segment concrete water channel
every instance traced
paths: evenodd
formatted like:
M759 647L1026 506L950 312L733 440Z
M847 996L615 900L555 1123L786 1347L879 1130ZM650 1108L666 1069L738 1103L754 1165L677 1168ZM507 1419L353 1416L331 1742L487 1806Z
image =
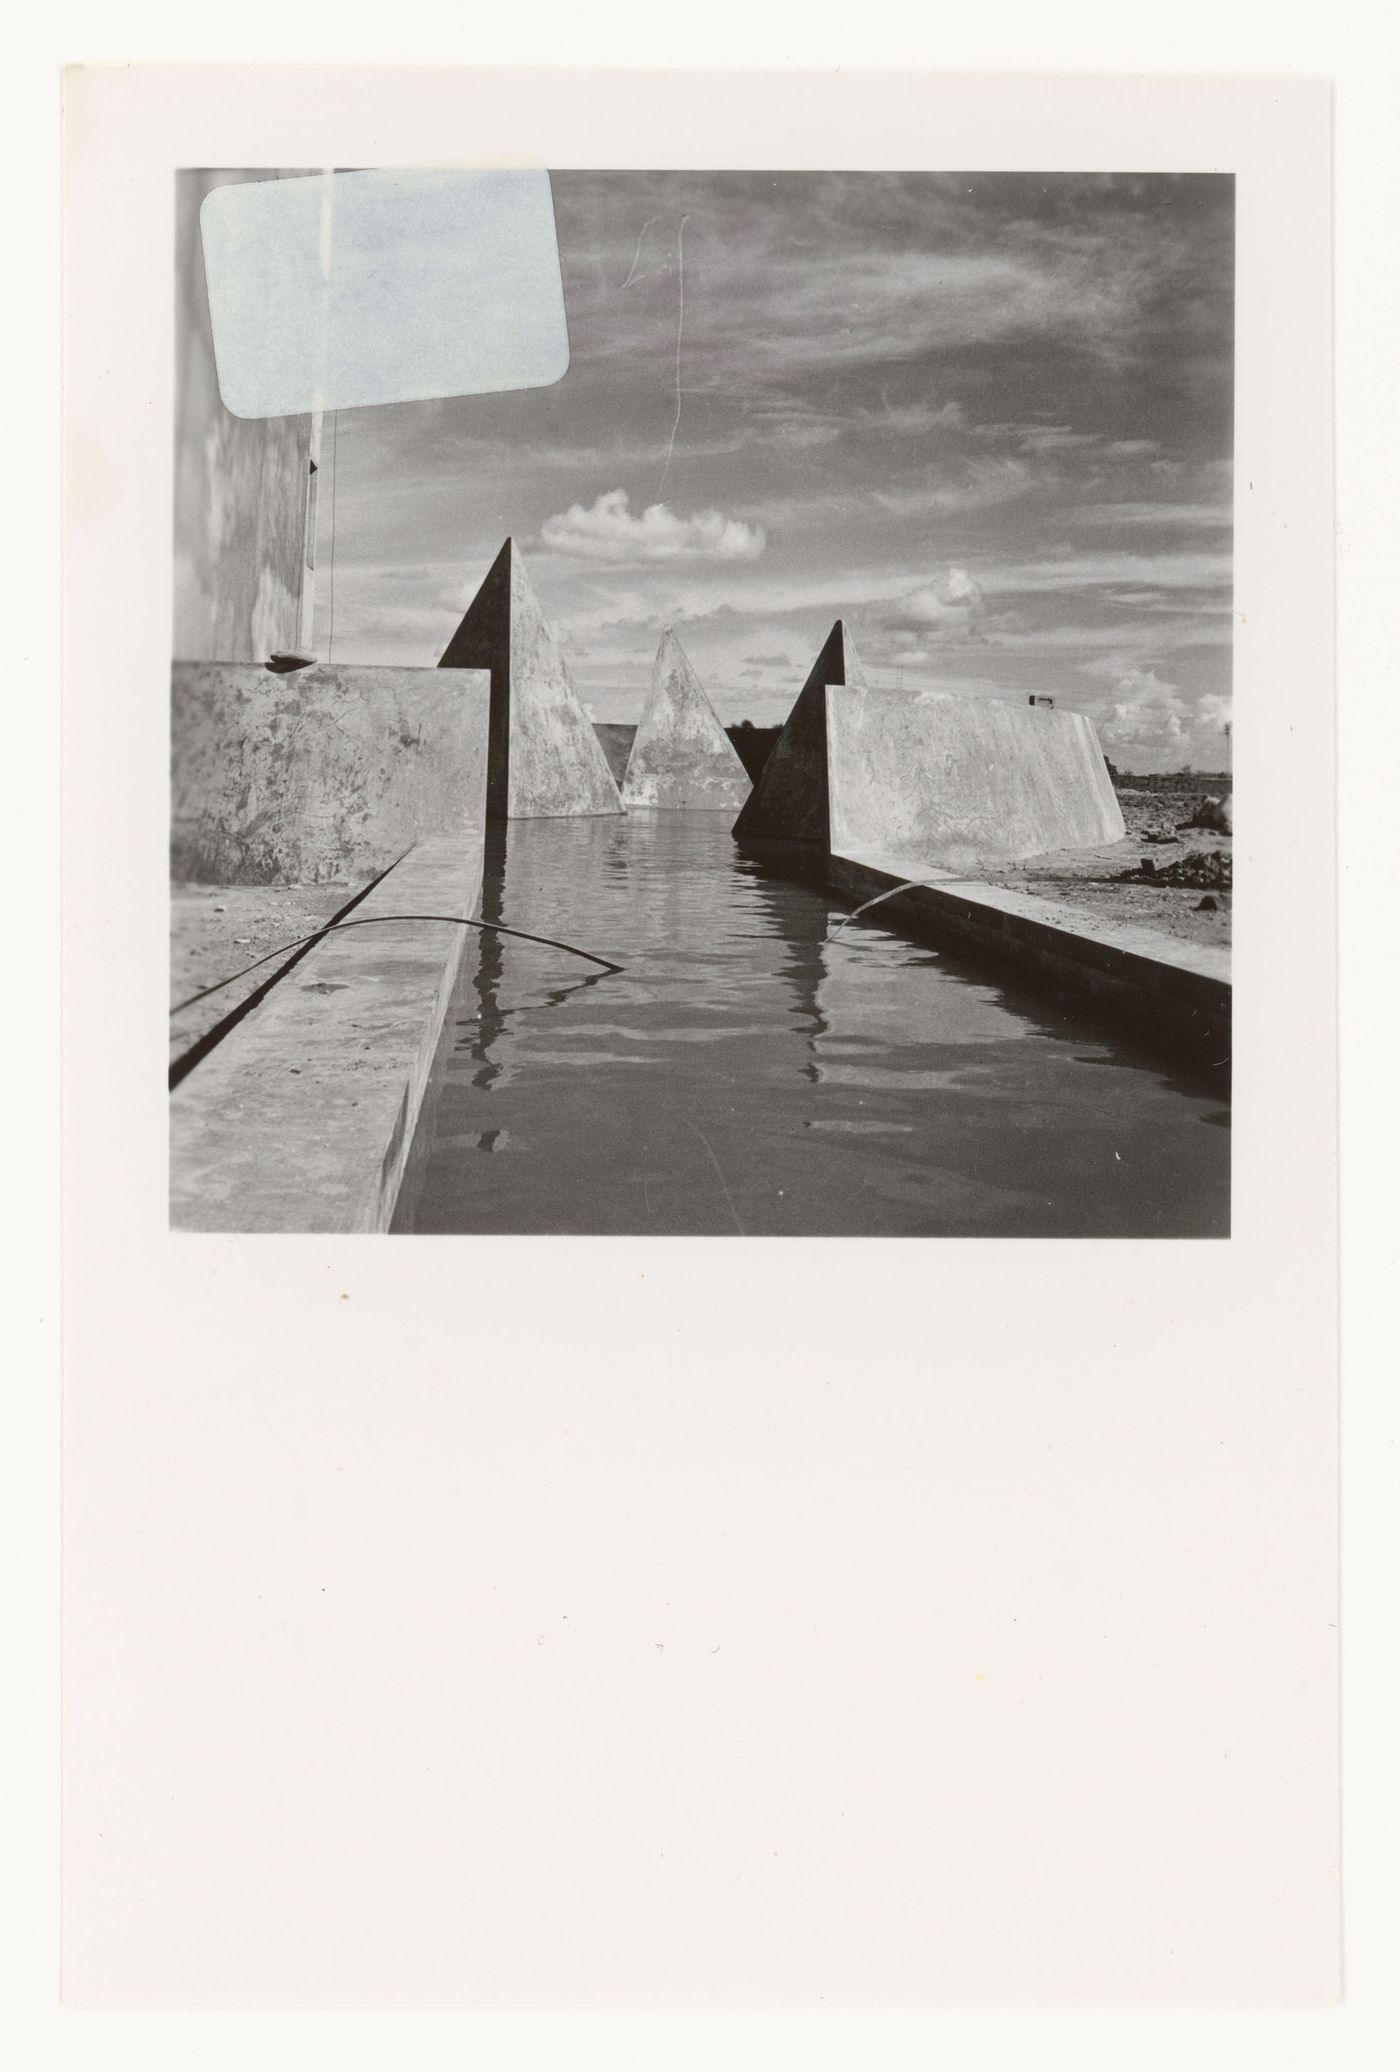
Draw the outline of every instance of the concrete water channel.
M787 855L759 858L734 844L727 814L631 812L624 818L513 821L490 831L480 914L590 950L625 967L606 975L554 949L482 932L467 943L391 1226L401 1233L473 1233L1147 1237L1226 1236L1229 1228L1229 1110L1220 1085L1189 1067L1165 1064L1076 1010L900 933L877 913L851 921L850 905Z

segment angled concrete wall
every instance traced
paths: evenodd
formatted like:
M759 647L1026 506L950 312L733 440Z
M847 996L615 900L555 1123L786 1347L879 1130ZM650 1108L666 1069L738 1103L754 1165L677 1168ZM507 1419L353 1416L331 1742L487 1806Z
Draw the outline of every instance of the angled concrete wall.
M255 666L220 663L176 663L173 673L172 756L172 876L192 882L253 884L351 882L386 868L416 842L484 819L489 698L486 673L351 665L317 666L281 676Z
M960 871L1057 849L1095 846L1121 838L1125 826L1091 721L1082 713L946 693L875 690L834 686L825 690L830 850L843 857L905 860L911 865L936 864Z
M590 816L621 813L624 807L593 725L574 694L561 648L537 600L515 542L508 537L442 657L440 668L489 670L491 723L487 809L489 819Z
M296 176L266 172L190 171L176 173L176 412L174 462L174 569L173 654L182 660L261 661L274 651L303 651L311 636L315 510L311 463L318 458L319 425L309 414L253 421L231 416L219 396L198 215L206 193L223 184Z
M749 797L751 782L723 729L703 687L671 627L664 630L653 669L651 686L632 744L622 790L624 805L648 808L737 811Z
M829 684L865 684L864 673L842 620L837 620L818 656L733 830L736 839L811 843L826 847L828 832L827 759L825 687Z

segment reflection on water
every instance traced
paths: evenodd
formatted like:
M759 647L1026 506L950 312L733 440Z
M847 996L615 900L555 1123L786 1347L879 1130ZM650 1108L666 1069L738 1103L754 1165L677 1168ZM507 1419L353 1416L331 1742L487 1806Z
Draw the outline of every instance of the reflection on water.
M1092 1236L1221 1236L1228 1231L1229 1135L1219 1094L1164 1069L1030 993L989 982L947 956L862 921L827 939L847 909L810 879L736 850L724 815L659 813L593 820L517 822L491 830L482 916L577 944L626 966L618 976L594 971L557 950L479 931L469 940L393 1227L414 1232Z

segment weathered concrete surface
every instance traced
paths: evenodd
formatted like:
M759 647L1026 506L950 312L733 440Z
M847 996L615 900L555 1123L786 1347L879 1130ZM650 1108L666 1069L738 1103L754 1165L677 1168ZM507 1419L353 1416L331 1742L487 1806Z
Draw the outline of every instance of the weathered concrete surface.
M514 540L508 537L442 657L439 667L489 670L491 723L487 809L489 818L571 817L621 813L621 798L594 728L574 693L559 642L540 608Z
M326 924L361 888L347 885L233 886L178 884L171 886L170 1007L252 965L260 966L170 1020L170 1060L172 1064L275 971L278 963L259 962L280 948Z
M1112 842L1124 834L1124 822L1091 721L1082 713L932 691L909 692L833 687L826 691L830 847L837 853L859 856L874 851L967 872L981 864Z
M624 805L651 808L734 811L745 803L751 790L750 781L721 724L698 677L670 626L664 630L653 668L650 692L643 708L629 758L622 793Z
M902 926L930 942L954 946L985 962L1030 976L1050 993L1064 992L1132 1029L1155 1048L1188 1057L1217 1071L1229 1067L1232 994L1229 951L1173 939L1158 931L1107 920L1069 905L943 872L935 858L918 865L908 857L866 852L854 857L833 851L826 866L829 884L861 902L892 893L869 915L873 925ZM895 891L913 877L935 881Z
M205 195L219 185L305 176L285 172L187 170L176 173L176 413L174 459L174 655L192 660L261 661L276 650L305 652L312 634L315 503L311 463L317 459L319 421L308 414L253 421L233 417L219 396L198 215Z
M322 664L281 677L248 665L176 663L173 673L172 752L172 876L178 880L225 884L361 882L396 860L424 836L479 823L485 806L489 682L483 672Z
M827 725L825 687L832 684L864 686L866 679L848 632L838 618L812 668L733 831L736 838L828 844Z
M481 891L483 834L481 826L419 844L354 910L355 925L328 936L195 1068L171 1097L171 1225L185 1231L367 1232L387 1230L468 929L447 921L383 920L405 914L476 915Z

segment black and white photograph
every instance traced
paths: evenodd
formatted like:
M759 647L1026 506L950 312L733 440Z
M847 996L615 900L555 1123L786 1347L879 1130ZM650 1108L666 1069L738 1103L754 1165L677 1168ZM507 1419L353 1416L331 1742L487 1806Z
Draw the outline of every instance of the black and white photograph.
M1219 1238L1230 1234L1235 181L1229 173L461 169L390 167L323 172L247 167L177 172L170 1004L171 1226L182 1231L631 1236Z
M1170 2072L1212 2023L1235 2072L1273 2072L1295 2012L1324 2046L1361 1973L1342 1893L1334 567L1373 568L1377 541L1333 487L1333 106L1325 80L1197 74L1174 16L1135 72L1065 35L1035 71L858 67L856 48L761 59L736 39L704 64L591 48L578 60L447 56L78 65L64 81L62 1989L83 2022L227 2026L234 2059L267 2021L305 2063L308 2014L349 2071L408 2015L410 2060L537 2048L670 2067L747 2027L766 2063L943 2057L978 2072L980 2034L1029 2062ZM1359 726L1351 753L1389 770L1380 727Z

